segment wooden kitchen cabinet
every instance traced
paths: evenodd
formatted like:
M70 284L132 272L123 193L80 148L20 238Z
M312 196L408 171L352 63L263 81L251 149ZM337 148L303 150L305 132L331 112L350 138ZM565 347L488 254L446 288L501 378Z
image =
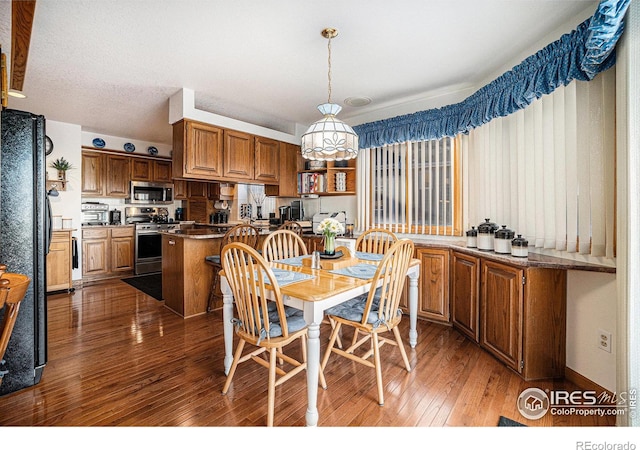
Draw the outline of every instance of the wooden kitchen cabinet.
M483 259L481 263L480 314L480 345L508 366L518 372L526 380L554 378L564 377L566 354L565 346L566 334L566 270L543 268L522 268Z
M105 155L105 170L104 175L106 180L105 187L105 197L129 198L130 194L130 179L129 174L131 158L126 156L109 155Z
M480 259L474 256L454 251L452 251L451 258L451 280L450 287L452 323L457 329L465 334L475 342L479 342L479 293Z
M173 124L173 162L172 169L174 178L213 180L223 177L223 129L208 124L183 119Z
M490 261L484 261L482 265L481 286L481 345L510 367L520 372L520 362L522 358L523 298L523 284L524 270Z
M439 322L448 323L450 318L449 303L449 249L437 249L422 247L416 247L414 257L420 260L421 264L421 270L418 282L418 306L417 315L421 318ZM400 305L404 310L408 312L408 285L409 281L407 279L402 296Z
M81 184L81 189L82 195L93 196L104 196L104 160L102 154L94 152L86 152L82 151Z
M131 180L138 181L144 181L151 182L153 177L153 172L152 161L147 159L133 159L131 166Z
M128 198L130 190L130 157L89 151L82 151L82 161L81 186L82 196L103 197Z
M247 133L231 130L224 130L224 168L223 173L224 177L245 180L253 180L254 176L255 154L253 136Z
M280 170L279 181L277 185L265 185L265 194L269 196L288 197L298 197L297 175L302 166L300 150L300 146L283 142L280 145Z
M134 231L133 227L127 227L121 228L110 228L110 247L111 251L110 258L110 270L112 274L120 274L129 275L134 269L134 251L135 244Z
M278 184L280 177L281 152L280 149L281 143L276 140L258 136L254 136L254 143L255 161L254 180L272 184Z
M132 275L134 267L134 250L135 246L133 226L122 226L120 227L99 227L83 228L82 233L82 267L83 279L92 281L100 279Z
M165 182L169 183L173 182L172 177L172 161L167 161L153 160L153 181L158 182Z
M178 180L173 180L174 186L174 200L184 200L188 198L188 181L184 180Z
M282 146L286 144L280 141L236 130L226 129L195 121L184 119L173 124L173 167L172 178L208 181L260 183L267 185L278 185L281 176L282 156Z
M62 290L68 290L72 289L72 230L62 230L60 231L53 231L49 251L46 258L47 285L46 292L52 292Z
M136 181L159 182L173 182L172 177L172 165L171 161L154 160L143 158L131 157L131 180Z
M205 262L205 257L214 254L219 254L221 238L193 239L185 238L180 235L171 236L163 233L162 240L162 275L163 279L162 292L165 306L177 314L185 318L202 314L206 314L211 283L214 272L211 266Z

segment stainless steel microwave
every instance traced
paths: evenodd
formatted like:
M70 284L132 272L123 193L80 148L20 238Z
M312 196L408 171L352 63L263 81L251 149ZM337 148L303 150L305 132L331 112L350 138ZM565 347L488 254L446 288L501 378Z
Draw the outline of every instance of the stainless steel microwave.
M136 181L131 181L130 197L127 203L138 204L169 204L173 203L173 193L174 185L170 183L144 182Z

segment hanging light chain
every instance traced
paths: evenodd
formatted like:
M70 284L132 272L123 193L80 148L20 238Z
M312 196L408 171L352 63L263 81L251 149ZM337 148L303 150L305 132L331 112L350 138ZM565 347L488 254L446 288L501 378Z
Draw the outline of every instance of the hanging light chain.
M328 103L331 103L331 95L332 91L331 86L331 42L332 36L330 33L327 39L328 39Z

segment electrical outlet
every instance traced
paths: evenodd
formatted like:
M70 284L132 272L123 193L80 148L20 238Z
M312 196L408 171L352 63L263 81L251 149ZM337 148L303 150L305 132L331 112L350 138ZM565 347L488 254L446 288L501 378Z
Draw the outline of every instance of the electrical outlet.
M600 349L605 351L611 353L612 341L612 335L610 332L603 330L599 329L601 330L598 330L598 346Z

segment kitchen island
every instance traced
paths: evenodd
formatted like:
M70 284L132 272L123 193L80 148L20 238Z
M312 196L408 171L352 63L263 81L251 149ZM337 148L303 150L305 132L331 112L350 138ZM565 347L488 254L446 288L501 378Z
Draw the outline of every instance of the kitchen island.
M211 285L214 274L213 269L205 260L206 256L220 254L222 239L225 233L213 228L194 228L181 230L162 231L162 292L166 307L184 318L188 318L206 313ZM269 230L261 230L259 245L262 246L262 237L269 234Z
M224 234L211 229L188 229L162 232L162 290L165 306L180 316L186 318L206 313L210 288L214 270L205 262L205 257L210 255L219 254L221 241Z

